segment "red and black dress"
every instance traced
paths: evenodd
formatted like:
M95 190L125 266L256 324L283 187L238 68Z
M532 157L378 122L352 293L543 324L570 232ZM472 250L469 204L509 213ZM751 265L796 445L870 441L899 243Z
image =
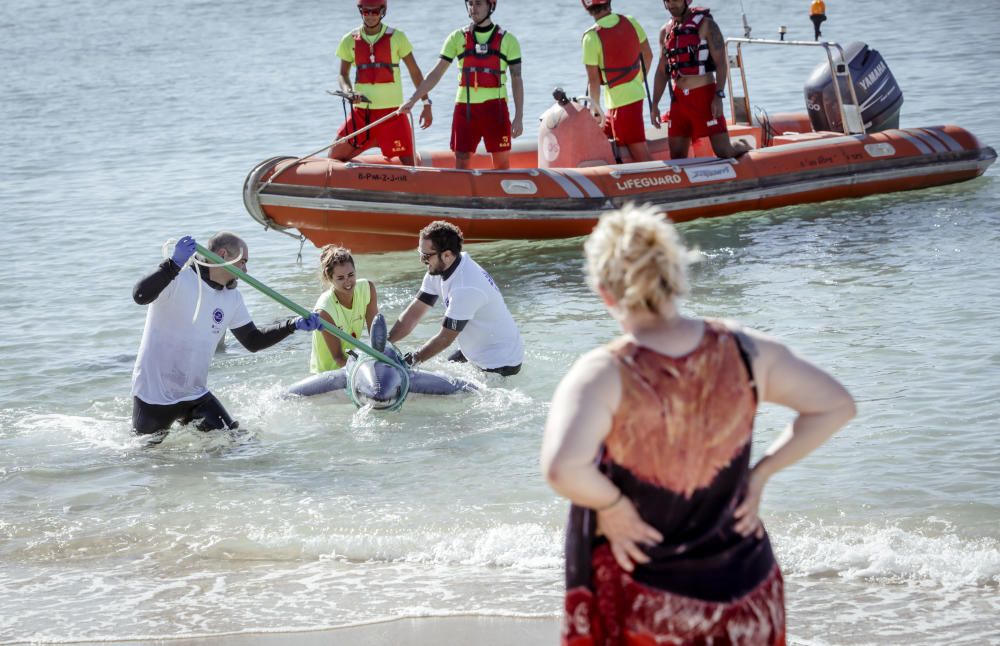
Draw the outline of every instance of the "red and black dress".
M601 469L633 503L644 521L663 533L664 542L645 550L652 560L629 574L618 566L605 539L595 536L595 512L572 506L566 544L566 596L562 643L567 645L684 644L785 645L784 585L767 536L743 536L734 531L733 513L744 496L748 481L753 419L757 404L750 363L735 334L719 321L706 320L702 339L694 350L680 358L664 355L623 338L608 346L619 364L623 394L602 451Z

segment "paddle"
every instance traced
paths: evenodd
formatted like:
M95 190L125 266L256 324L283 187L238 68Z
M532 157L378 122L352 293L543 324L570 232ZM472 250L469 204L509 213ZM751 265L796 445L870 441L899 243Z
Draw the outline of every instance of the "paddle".
M196 249L204 258L218 264L227 271L302 317L308 317L313 313L237 268L231 265L225 265L225 260L201 245L196 243ZM320 319L325 330L342 340L348 342L367 354L378 360L393 366L406 368L383 353L369 346L363 342L349 335L327 321Z

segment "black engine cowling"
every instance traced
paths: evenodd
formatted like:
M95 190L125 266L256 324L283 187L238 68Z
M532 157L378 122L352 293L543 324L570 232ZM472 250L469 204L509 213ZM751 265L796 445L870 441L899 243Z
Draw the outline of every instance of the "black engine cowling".
M844 49L861 112L861 117L867 132L877 132L898 127L903 94L888 66L877 50L871 49L864 43L855 42L847 44ZM837 107L837 101L829 66L825 62L816 68L806 83L804 90L808 112L814 130L843 132L843 117ZM850 98L845 79L841 77L840 88L843 99L849 102ZM838 53L834 49L833 60L835 65L842 64Z

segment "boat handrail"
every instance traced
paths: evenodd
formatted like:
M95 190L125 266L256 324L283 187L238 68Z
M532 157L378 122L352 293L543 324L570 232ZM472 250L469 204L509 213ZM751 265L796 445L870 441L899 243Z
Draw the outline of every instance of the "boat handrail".
M751 125L751 110L750 95L743 63L743 45L762 45L796 47L822 47L825 51L834 89L838 109L841 116L844 134L867 134L863 120L848 62L843 47L838 43L830 41L813 42L813 41L783 40L731 37L726 39L727 88L730 99L730 109L735 124L737 112L737 98L733 89L733 79L732 68L736 66L740 71L743 94L739 97L742 102L742 114L746 115L747 125ZM845 103L840 86L839 78L845 78L851 102ZM736 57L730 56L730 44L736 44ZM839 62L834 62L833 49L839 54Z
M295 158L284 156L277 156L259 163L251 172L244 181L243 192L243 202L251 218L264 226L265 230L272 229L300 241L300 247L298 259L301 262L302 250L306 237L300 233L296 234L287 231L288 227L279 224L265 214L261 206L259 197L260 193L256 187L264 173L270 172L283 162Z
M538 177L541 173L538 168L480 169L460 169L449 167L435 167L431 166L415 167L404 165L369 163L352 160L344 163L345 168L353 170L361 170L384 171L388 169L410 172L463 173L478 176L486 174L525 174L531 177ZM682 167L710 165L722 163L735 164L737 160L712 157L699 157L676 160L656 160L640 162L631 162L613 165L612 176L617 177L634 174L648 173L666 168L672 169L676 173L680 173ZM551 170L586 170L586 168L569 167L569 168L554 168Z
M351 160L344 163L344 167L349 169L402 170L413 173L430 171L446 173L464 173L479 176L483 174L525 173L534 177L540 174L538 168L525 168L491 169L487 168L475 169L460 169L452 167L424 166L414 166L394 164L385 164L362 162Z

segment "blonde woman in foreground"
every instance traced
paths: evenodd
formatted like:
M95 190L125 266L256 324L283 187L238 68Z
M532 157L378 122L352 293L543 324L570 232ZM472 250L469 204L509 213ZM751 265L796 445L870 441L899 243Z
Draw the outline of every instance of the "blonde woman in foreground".
M552 400L541 455L543 473L554 490L572 502L566 545L566 590L563 644L651 644L656 643L785 644L784 583L758 512L764 487L774 474L808 455L856 415L853 398L838 381L772 338L727 321L681 316L677 300L685 294L687 254L671 224L651 210L629 206L603 217L584 247L589 281L626 334L581 356L561 382ZM799 414L754 466L750 466L752 427L758 400L785 405Z

